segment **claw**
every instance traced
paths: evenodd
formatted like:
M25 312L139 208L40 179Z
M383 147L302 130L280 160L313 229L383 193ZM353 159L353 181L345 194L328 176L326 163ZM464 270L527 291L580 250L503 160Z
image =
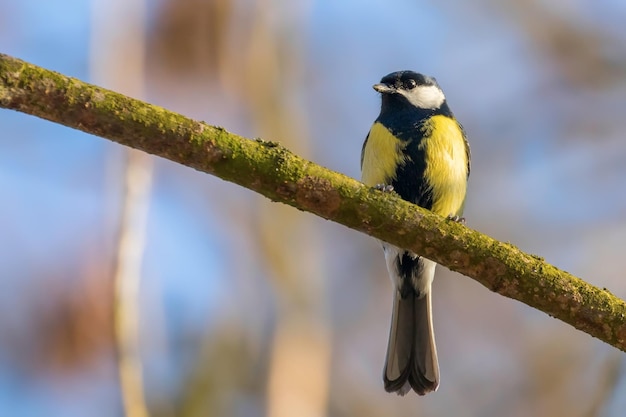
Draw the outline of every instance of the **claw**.
M449 215L447 218L447 219L458 223L465 224L466 220L464 217L461 217L457 215Z
M373 188L383 192L392 192L394 191L394 187L392 185L380 184L376 184Z

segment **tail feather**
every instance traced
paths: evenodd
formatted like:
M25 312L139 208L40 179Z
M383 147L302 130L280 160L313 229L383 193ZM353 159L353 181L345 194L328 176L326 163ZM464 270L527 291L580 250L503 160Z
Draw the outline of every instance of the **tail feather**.
M437 390L439 383L439 370L433 328L430 290L420 297L414 292L410 292L403 297L396 289L394 297L392 320L388 347L383 379L386 392L396 392L400 395L404 395L412 389L420 395Z
M412 371L409 377L409 381L411 386L419 395L423 395L438 388L439 382L439 370L432 318L432 303L431 292L427 292L424 297L415 300L415 316L416 324L414 332L414 354Z
M394 297L392 319L385 365L384 372L384 387L387 392L397 392L401 395L405 395L410 389L409 376L412 371L412 363L414 336L415 319L414 306L414 298L411 294L409 297L402 298L400 292L396 290Z

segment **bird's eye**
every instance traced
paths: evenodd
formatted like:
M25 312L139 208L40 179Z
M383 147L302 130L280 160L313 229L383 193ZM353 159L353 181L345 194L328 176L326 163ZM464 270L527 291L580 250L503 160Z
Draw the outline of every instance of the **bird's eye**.
M413 89L417 86L417 82L415 80L411 79L410 79L405 82L405 87L407 90L411 90Z

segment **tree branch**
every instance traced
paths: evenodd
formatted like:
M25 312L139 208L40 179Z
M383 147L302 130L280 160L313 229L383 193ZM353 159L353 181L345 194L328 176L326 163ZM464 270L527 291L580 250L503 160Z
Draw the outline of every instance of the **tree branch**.
M374 190L353 179L300 158L275 142L247 139L228 132L222 128L207 125L155 106L79 81L8 56L0 54L0 107L16 110L93 134L182 164L249 188L269 198L315 214L395 245L411 250L478 281L489 289L532 306L626 352L626 304L607 290L597 288L545 262L540 257L524 253L512 245L500 242L406 202L395 196Z

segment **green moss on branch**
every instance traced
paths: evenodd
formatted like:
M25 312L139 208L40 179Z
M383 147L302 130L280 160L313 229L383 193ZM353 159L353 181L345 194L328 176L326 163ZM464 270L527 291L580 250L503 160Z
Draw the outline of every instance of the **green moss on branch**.
M163 109L0 54L0 106L30 114L154 154L246 187L269 198L315 214L377 238L414 251L478 281L491 290L539 309L622 350L626 350L626 304L606 290L597 288L545 262L539 257L524 253L510 244L499 242L459 224L444 219L391 195L372 190L355 180L300 158L278 144L261 140L250 140Z

